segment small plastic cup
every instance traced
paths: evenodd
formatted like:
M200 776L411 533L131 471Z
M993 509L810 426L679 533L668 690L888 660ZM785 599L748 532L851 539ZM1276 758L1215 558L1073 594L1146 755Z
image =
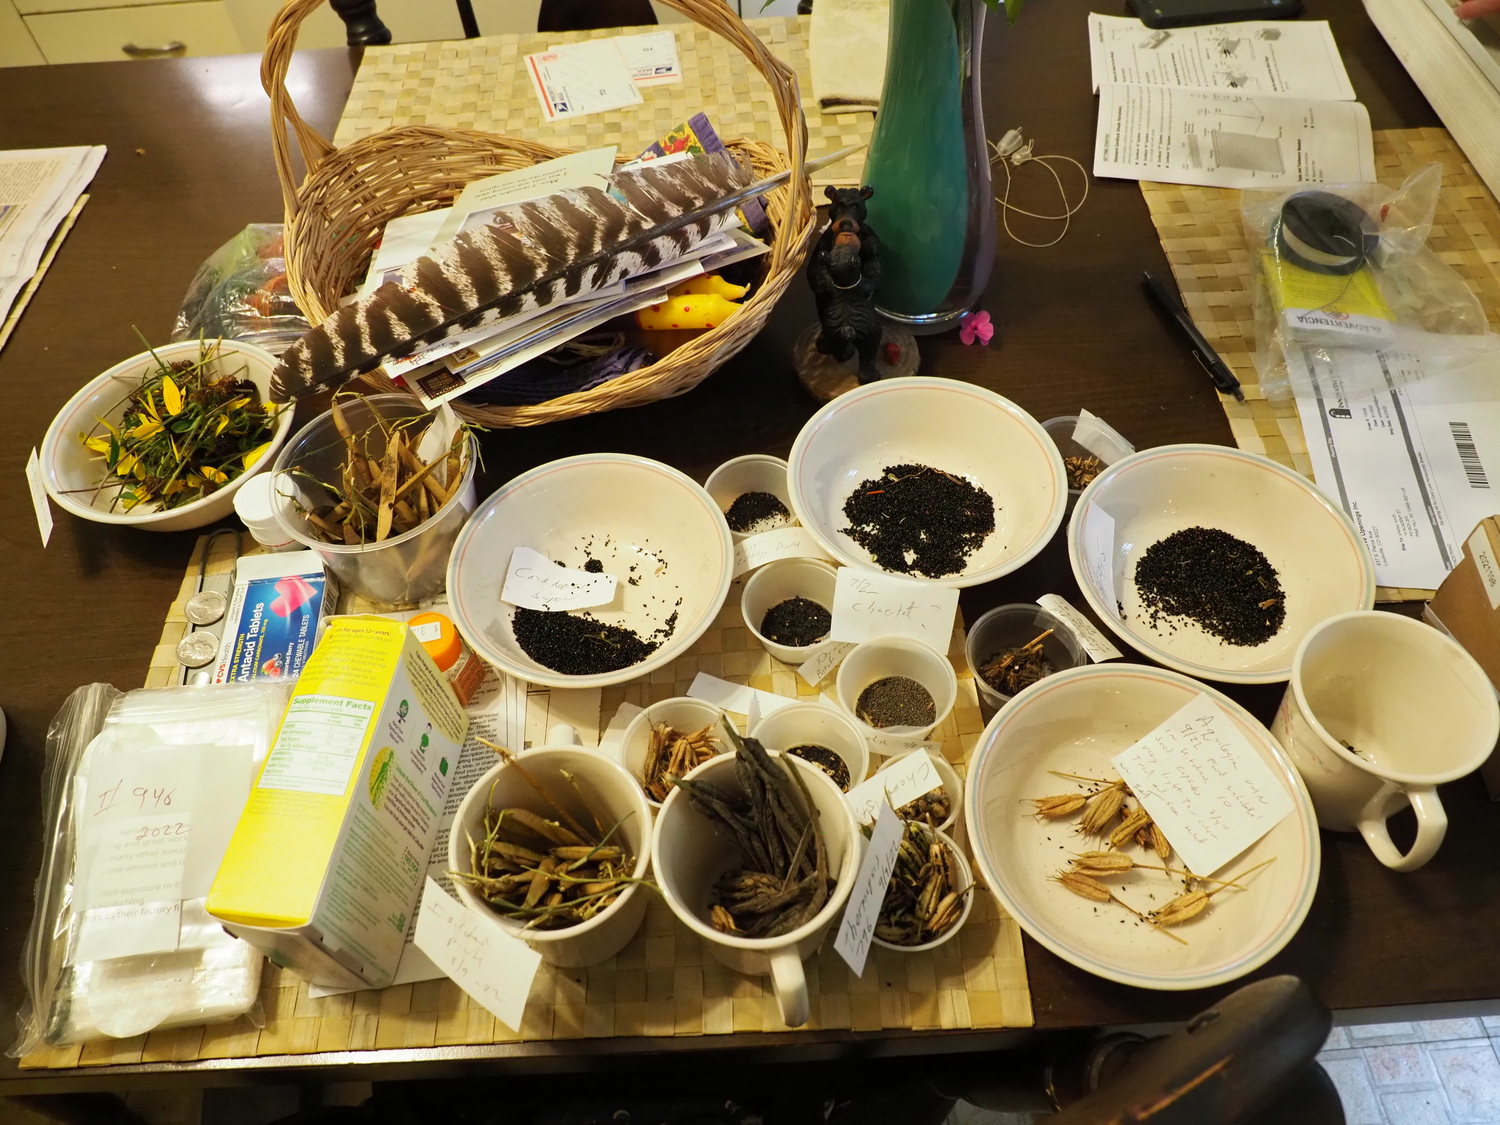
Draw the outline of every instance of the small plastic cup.
M879 753L894 755L925 739L950 713L956 700L957 682L953 667L946 657L922 641L901 637L888 637L862 642L846 655L836 675L836 691L842 706L865 735L867 744ZM891 726L876 728L859 719L856 708L861 694L870 684L891 676L902 676L915 680L925 688L935 701L934 722L920 726Z
M750 734L762 743L767 750L786 751L796 746L811 744L824 746L838 755L849 769L850 781L845 793L865 780L869 769L870 758L865 739L856 722L841 711L820 702L802 702L783 707L762 718Z
M936 827L945 832L952 830L958 819L963 803L963 782L951 763L938 751L928 751L929 756L939 775L950 802L950 814ZM889 756L879 766L876 771L876 776L887 771L906 758L915 751L908 751Z
M777 497L786 508L789 514L785 522L777 526L793 526L797 522L792 510L787 473L787 461L769 455L751 454L732 459L722 464L710 474L703 487L726 515L736 499L746 492L767 492ZM730 527L733 540L737 542L757 533L755 529L745 532L736 531ZM757 530L774 530L771 526Z
M477 444L470 434L462 479L441 508L417 528L377 543L351 545L330 543L314 535L305 516L297 507L318 489L303 473L331 483L339 481L346 452L330 411L315 419L290 439L278 456L271 474L276 483L273 512L282 529L304 547L315 550L345 590L382 605L410 606L444 591L447 563L456 537L476 505ZM349 428L357 435L369 431L365 446L370 457L382 457L385 446L378 420L397 421L424 419L429 413L416 397L399 393L352 398L339 404Z
M650 705L633 717L622 734L620 746L621 763L642 788L649 806L655 811L661 805L644 788L643 777L649 745L650 732L655 724L664 723L683 733L692 733L721 722L724 711L711 703L691 697L674 697ZM731 749L728 735L720 729L715 732L723 754Z
M998 652L1027 644L1049 629L1054 631L1042 641L1043 653L1056 672L1088 664L1088 657L1067 625L1039 605L1019 603L1000 606L980 616L968 632L965 650L966 659L980 696L997 710L1014 697L991 686L980 674L979 668Z
M1067 415L1050 419L1042 423L1043 428L1053 440L1063 458L1095 456L1091 451L1074 441L1073 434L1080 419L1079 415ZM1082 489L1069 488L1066 510L1067 514L1071 513Z
M790 646L772 641L761 633L760 627L768 610L786 600L801 597L816 602L831 612L836 584L836 571L831 565L815 559L784 559L771 562L755 571L746 582L741 599L742 616L751 634L776 659L788 665L799 665L807 660L815 646Z

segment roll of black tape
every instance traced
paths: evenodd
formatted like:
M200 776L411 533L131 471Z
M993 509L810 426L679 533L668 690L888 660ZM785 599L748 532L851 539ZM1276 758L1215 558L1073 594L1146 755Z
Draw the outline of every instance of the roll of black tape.
M1377 249L1379 242L1378 224L1364 209L1346 198L1325 191L1304 191L1290 196L1282 207L1275 238L1279 252L1296 265L1313 272L1335 275L1345 275L1355 273Z

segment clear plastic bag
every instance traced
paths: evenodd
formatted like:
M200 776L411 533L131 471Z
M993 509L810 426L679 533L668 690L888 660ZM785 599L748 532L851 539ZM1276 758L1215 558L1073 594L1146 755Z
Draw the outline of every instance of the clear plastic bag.
M1425 361L1381 376L1381 383L1347 388L1353 392L1388 390L1391 377L1399 383L1413 372L1431 374L1500 360L1500 337L1491 334L1480 301L1461 277L1427 245L1441 187L1441 167L1430 163L1394 190L1379 184L1323 185L1291 191L1242 191L1242 217L1253 264L1257 370L1262 391L1270 398L1290 397L1309 363L1329 361L1341 350L1402 353ZM1390 365L1360 364L1358 370L1379 373Z
M87 772L99 755L145 748L189 747L208 756L220 748L249 749L253 770L265 760L289 695L289 685L272 681L247 684L139 690L124 694L107 684L92 684L74 691L49 727L43 778L44 852L35 890L35 911L21 957L27 999L18 1014L20 1037L7 1052L14 1058L40 1048L110 1037L126 1037L161 1028L228 1020L256 1011L262 957L258 950L229 935L203 910L204 898L183 900L178 945L176 951L78 962L72 955L78 948L84 913L78 909L80 856L78 825Z
M216 251L199 268L182 303L171 338L174 342L202 337L243 340L278 355L311 328L291 296L287 283L281 224L252 224Z

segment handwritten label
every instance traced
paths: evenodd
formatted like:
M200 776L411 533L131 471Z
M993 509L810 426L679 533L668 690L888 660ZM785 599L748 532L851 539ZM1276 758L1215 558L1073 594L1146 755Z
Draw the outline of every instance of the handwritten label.
M829 560L828 556L806 528L798 526L777 529L749 536L734 545L733 573L735 577L773 561L786 558L813 558Z
M438 621L428 621L410 627L413 636L421 643L431 643L441 641L442 627Z
M837 572L830 639L858 643L877 637L904 636L924 641L942 653L948 649L958 603L958 589L922 583L846 566Z
M1133 445L1103 420L1086 409L1082 409L1072 437L1075 442L1099 458L1105 466L1111 465L1125 456L1135 451Z
M37 450L33 447L25 467L26 477L44 550L48 544L53 527L53 519L43 481L41 467Z
M895 762L872 778L855 787L846 796L846 801L861 825L874 822L881 807L887 804L899 809L919 797L942 786L942 778L926 749L918 749Z
M576 570L557 565L545 555L528 547L517 547L513 553L501 595L503 601L519 607L543 611L560 611L592 607L607 604L614 599L618 580L614 575Z
M732 683L699 671L686 693L690 697L700 699L737 714L750 715L753 702L757 707L761 718L798 701L794 699Z
M882 803L879 807L868 845L862 857L834 946L857 976L862 976L870 944L895 863L905 826L888 803Z
M429 876L426 881L414 938L415 944L434 964L493 1015L513 1031L520 1031L525 1006L542 957L522 941L504 932L496 922L477 917L448 894Z
M816 688L838 665L855 645L845 641L825 640L814 647L812 653L798 668L798 673L809 686Z
M1058 594L1047 594L1037 599L1037 604L1061 620L1068 628L1093 662L1122 658L1122 654L1084 615Z
M1292 800L1279 780L1234 723L1208 696L1200 694L1155 730L1112 760L1115 767L1189 869L1198 875L1212 875L1264 835L1292 810Z
M1500 566L1490 545L1486 528L1486 522L1480 523L1468 540L1467 545L1482 584L1488 596L1492 609L1500 609Z
M1118 617L1119 613L1114 575L1113 558L1115 539L1115 521L1111 515L1095 504L1088 509L1082 531L1084 561L1098 596L1104 603L1109 614Z

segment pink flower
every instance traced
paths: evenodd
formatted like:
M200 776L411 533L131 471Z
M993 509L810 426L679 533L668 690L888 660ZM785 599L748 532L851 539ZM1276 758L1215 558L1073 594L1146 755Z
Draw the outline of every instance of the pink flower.
M989 314L983 310L966 314L960 318L960 339L963 344L972 345L977 342L982 346L987 346L993 337L994 331Z

